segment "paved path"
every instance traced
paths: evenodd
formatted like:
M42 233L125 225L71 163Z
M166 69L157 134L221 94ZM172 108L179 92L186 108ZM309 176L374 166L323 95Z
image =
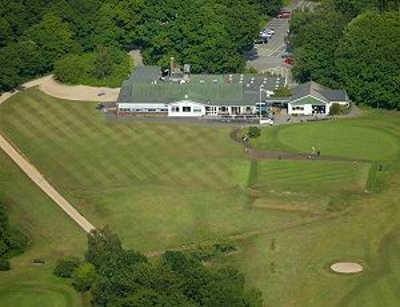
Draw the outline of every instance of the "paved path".
M26 160L4 137L0 135L0 147L19 167L33 182L55 202L59 207L81 227L84 231L89 232L96 228L82 216L76 209L55 190L33 165Z
M87 101L106 102L110 102L117 101L120 92L120 88L95 87L79 85L77 86L71 86L60 83L54 80L53 75L49 75L44 77L33 80L25 83L20 86L23 88L30 88L38 85L41 90L48 95L58 98L70 100ZM12 96L20 91L14 90L16 91L3 93L0 97L0 104L2 103Z
M47 76L40 78L27 82L23 84L22 85L23 88L30 88L35 86L39 86L44 83L48 81L53 76ZM0 104L1 104L14 95L20 91L14 90L16 91L10 92L6 92L1 95L0 96Z

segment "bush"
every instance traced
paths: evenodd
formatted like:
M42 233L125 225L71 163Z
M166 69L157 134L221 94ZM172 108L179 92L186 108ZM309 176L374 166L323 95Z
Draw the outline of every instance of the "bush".
M54 271L54 275L55 275L62 278L71 278L74 271L78 268L80 264L80 260L78 258L74 257L66 257L63 259L58 261L56 267Z
M248 131L248 136L251 138L256 138L260 136L261 135L261 131L258 127L252 126L254 127L250 127Z
M75 269L72 275L73 280L72 284L75 289L80 292L85 292L89 290L96 279L97 275L94 265L90 263L86 262L85 262Z
M292 96L292 90L285 86L279 86L274 92L273 97L288 97Z
M0 271L6 271L10 270L10 264L8 260L6 259L0 258Z
M87 53L80 55L73 54L65 56L56 62L54 72L57 80L69 84L79 85L104 86L119 87L124 79L125 80L132 69L132 62L129 56L124 52L118 48L104 47L102 48L98 48L95 52Z
M341 104L333 103L330 108L329 115L334 116L332 115L337 115L344 114L348 113L350 109L348 107L340 105Z

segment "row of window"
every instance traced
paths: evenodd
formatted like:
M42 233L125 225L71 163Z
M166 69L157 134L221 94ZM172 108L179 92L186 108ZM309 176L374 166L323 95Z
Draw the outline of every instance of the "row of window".
M119 111L124 112L168 112L168 108L131 108L120 108Z
M294 111L304 111L304 107L297 106L293 106L292 109Z
M183 106L182 108L182 112L186 113L190 112L188 113L192 112L192 107L188 106ZM171 107L171 112L181 112L181 108L178 106L175 106ZM200 112L202 111L201 107L193 107L193 112Z

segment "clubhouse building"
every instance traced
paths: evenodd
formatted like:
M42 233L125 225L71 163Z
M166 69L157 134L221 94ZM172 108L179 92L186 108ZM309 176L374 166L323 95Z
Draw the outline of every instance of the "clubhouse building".
M268 97L266 100L269 105L283 105L287 106L287 111L289 115L303 115L307 116L316 115L329 115L330 109L333 104L338 104L346 107L350 107L351 102L345 90L336 90L325 87L313 81L308 82L300 85L292 89L293 95L285 98Z
M185 72L180 72L163 76L161 72L161 67L155 66L138 66L128 80L124 81L116 105L118 115L127 114L125 113L158 116L181 117L236 118L256 118L267 113L265 98L269 97L279 87L285 85L286 80L279 76L232 74L222 75L190 74L190 68L185 65Z
M260 75L234 74L220 75L190 74L190 65L185 65L183 72L175 70L171 64L171 70L163 75L161 67L157 66L138 66L128 79L123 83L116 106L117 116L132 115L158 117L200 117L216 119L230 118L235 119L260 119L268 116L270 107L278 105L287 109L289 115L312 115L316 114L327 115L333 103L349 106L350 102L346 92L341 90L333 90L322 86L312 81L298 86L292 90L293 94L291 97L281 98L272 97L276 89L286 85L286 80L280 76Z

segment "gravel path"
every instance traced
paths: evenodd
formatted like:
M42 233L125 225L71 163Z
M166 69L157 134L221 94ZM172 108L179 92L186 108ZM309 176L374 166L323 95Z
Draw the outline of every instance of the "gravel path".
M49 184L47 180L41 175L39 171L20 154L4 137L0 135L0 147L17 165L38 187L44 192L70 217L85 231L88 232L96 228L80 214L74 207L55 190L53 186Z
M25 83L20 87L26 88L30 88L38 85L41 90L48 95L58 98L70 100L88 101L105 102L112 102L117 101L120 92L120 88L95 87L79 85L77 86L71 86L60 83L54 80L53 75L43 77ZM19 92L17 91L3 93L0 97L0 104L2 103L12 96Z
M95 87L82 85L74 86L65 85L55 81L52 76L45 81L41 83L39 87L42 91L51 96L63 99L72 100L87 101L108 102L112 102L117 101L120 92L120 88Z

